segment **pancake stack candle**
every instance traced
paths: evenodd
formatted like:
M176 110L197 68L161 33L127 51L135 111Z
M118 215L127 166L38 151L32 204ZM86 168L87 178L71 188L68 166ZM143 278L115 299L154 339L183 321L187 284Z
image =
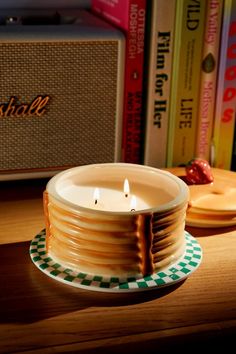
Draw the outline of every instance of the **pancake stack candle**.
M168 172L145 166L121 163L110 163L80 166L62 172L53 177L48 183L44 195L44 207L46 219L46 246L48 254L55 260L64 266L87 273L111 276L129 276L140 277L152 274L179 259L185 251L185 237L184 233L186 212L189 196L188 186L179 178Z

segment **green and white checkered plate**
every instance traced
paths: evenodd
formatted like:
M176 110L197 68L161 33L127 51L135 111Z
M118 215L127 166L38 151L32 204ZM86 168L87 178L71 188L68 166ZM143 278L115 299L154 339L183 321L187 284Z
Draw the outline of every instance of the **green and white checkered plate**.
M131 278L111 277L87 274L83 272L79 272L69 268L67 268L54 261L46 251L45 238L45 230L42 230L32 241L30 247L30 255L33 262L39 269L47 275L56 280L71 286L90 290L108 292L131 292L149 290L160 288L174 284L188 277L191 273L197 269L201 262L202 258L202 250L197 240L187 232L185 231L186 245L185 254L174 263L158 272L142 278Z

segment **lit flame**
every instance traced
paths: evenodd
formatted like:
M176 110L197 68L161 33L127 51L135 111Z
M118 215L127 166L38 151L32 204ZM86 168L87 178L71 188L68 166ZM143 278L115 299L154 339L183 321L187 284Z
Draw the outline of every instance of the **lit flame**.
M95 188L93 196L94 202L96 204L97 204L100 197L100 193L99 188Z
M135 196L132 196L130 204L130 207L131 211L135 211L137 207L137 200Z
M124 182L124 191L125 197L129 197L128 196L130 192L130 189L128 179L126 178Z

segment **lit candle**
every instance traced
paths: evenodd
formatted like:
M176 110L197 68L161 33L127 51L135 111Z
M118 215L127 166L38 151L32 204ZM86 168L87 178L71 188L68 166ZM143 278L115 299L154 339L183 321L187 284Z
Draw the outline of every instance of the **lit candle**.
M93 197L94 199L95 206L97 204L100 197L100 193L99 188L95 188Z
M129 195L126 197L124 197L124 191L119 189L119 185L117 183L117 189L110 188L108 183L108 187L104 187L100 186L99 187L81 186L76 186L72 185L61 191L60 193L64 199L71 203L76 204L82 207L94 209L96 210L128 212L132 209L139 210L150 208L150 204L145 199L140 196L136 196L134 201L134 196Z
M122 194L121 192L119 197L118 193L114 193L114 191L111 192L112 196L113 197L111 201L115 206L118 202L118 204L120 208L125 208L127 212L131 209L134 212L137 206L137 200L135 196L132 196L131 201L130 200L130 189L128 179L126 178L124 182L124 184L123 191L126 199L125 202L122 197L123 193ZM96 209L104 210L105 208L104 204L103 203L103 198L100 198L100 188L96 187L93 194L94 205L96 205ZM106 198L106 204L108 208L108 201ZM112 206L110 206L110 211L112 208ZM103 191L104 193L104 188Z
M135 196L132 196L130 206L131 211L135 211L136 210L137 200Z
M169 264L182 255L185 249L184 218L187 206L189 193L187 185L180 179L170 173L147 166L118 163L81 166L64 171L51 178L44 194L44 207L46 219L46 244L48 254L59 263L74 270L96 275L138 277L153 274L153 272ZM166 257L159 262L159 249L163 250L163 235L165 246L164 250ZM170 243L173 239L175 244Z
M91 274L101 275L124 276L136 276L152 274L156 267L162 267L182 255L185 247L184 220L188 199L188 187L182 180L168 172L141 165L114 163L82 166L63 171L52 178L47 185L44 195L44 204L46 219L47 239L47 249L50 256L68 267ZM161 266L155 257L159 257L158 251L159 247L163 250L163 232L166 238L167 250L167 258L161 261ZM176 250L173 255L173 246L169 247L169 240L177 240L174 246Z
M124 193L126 198L129 196L130 190L128 179L126 178L124 182Z
M129 213L139 211L168 206L179 193L179 185L170 173L145 166L122 163L106 164L89 165L73 168L62 172L53 177L48 184L48 188L49 194L54 195L57 199L61 199L64 203L71 207L75 208L80 207L98 211Z

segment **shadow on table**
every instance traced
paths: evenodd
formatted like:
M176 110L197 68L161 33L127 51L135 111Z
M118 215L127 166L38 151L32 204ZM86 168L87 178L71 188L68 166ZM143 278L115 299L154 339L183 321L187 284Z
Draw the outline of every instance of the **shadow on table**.
M1 181L0 185L0 189L1 201L18 200L27 199L42 198L43 192L45 190L47 182L48 182L49 178L41 178L39 179L33 179L6 181Z
M213 228L201 228L186 226L186 231L188 231L192 236L196 237L213 236L213 237L220 234L234 231L236 230L236 226L221 227Z
M38 269L32 262L29 255L29 250L30 242L25 242L21 243L9 244L0 246L0 269L1 267L0 278L1 289L0 296L0 323L29 323L71 312L78 311L91 307L103 307L126 306L145 302L160 298L172 292L181 285L183 281L170 286L158 289L128 293L110 293L79 289L62 283L50 278Z

